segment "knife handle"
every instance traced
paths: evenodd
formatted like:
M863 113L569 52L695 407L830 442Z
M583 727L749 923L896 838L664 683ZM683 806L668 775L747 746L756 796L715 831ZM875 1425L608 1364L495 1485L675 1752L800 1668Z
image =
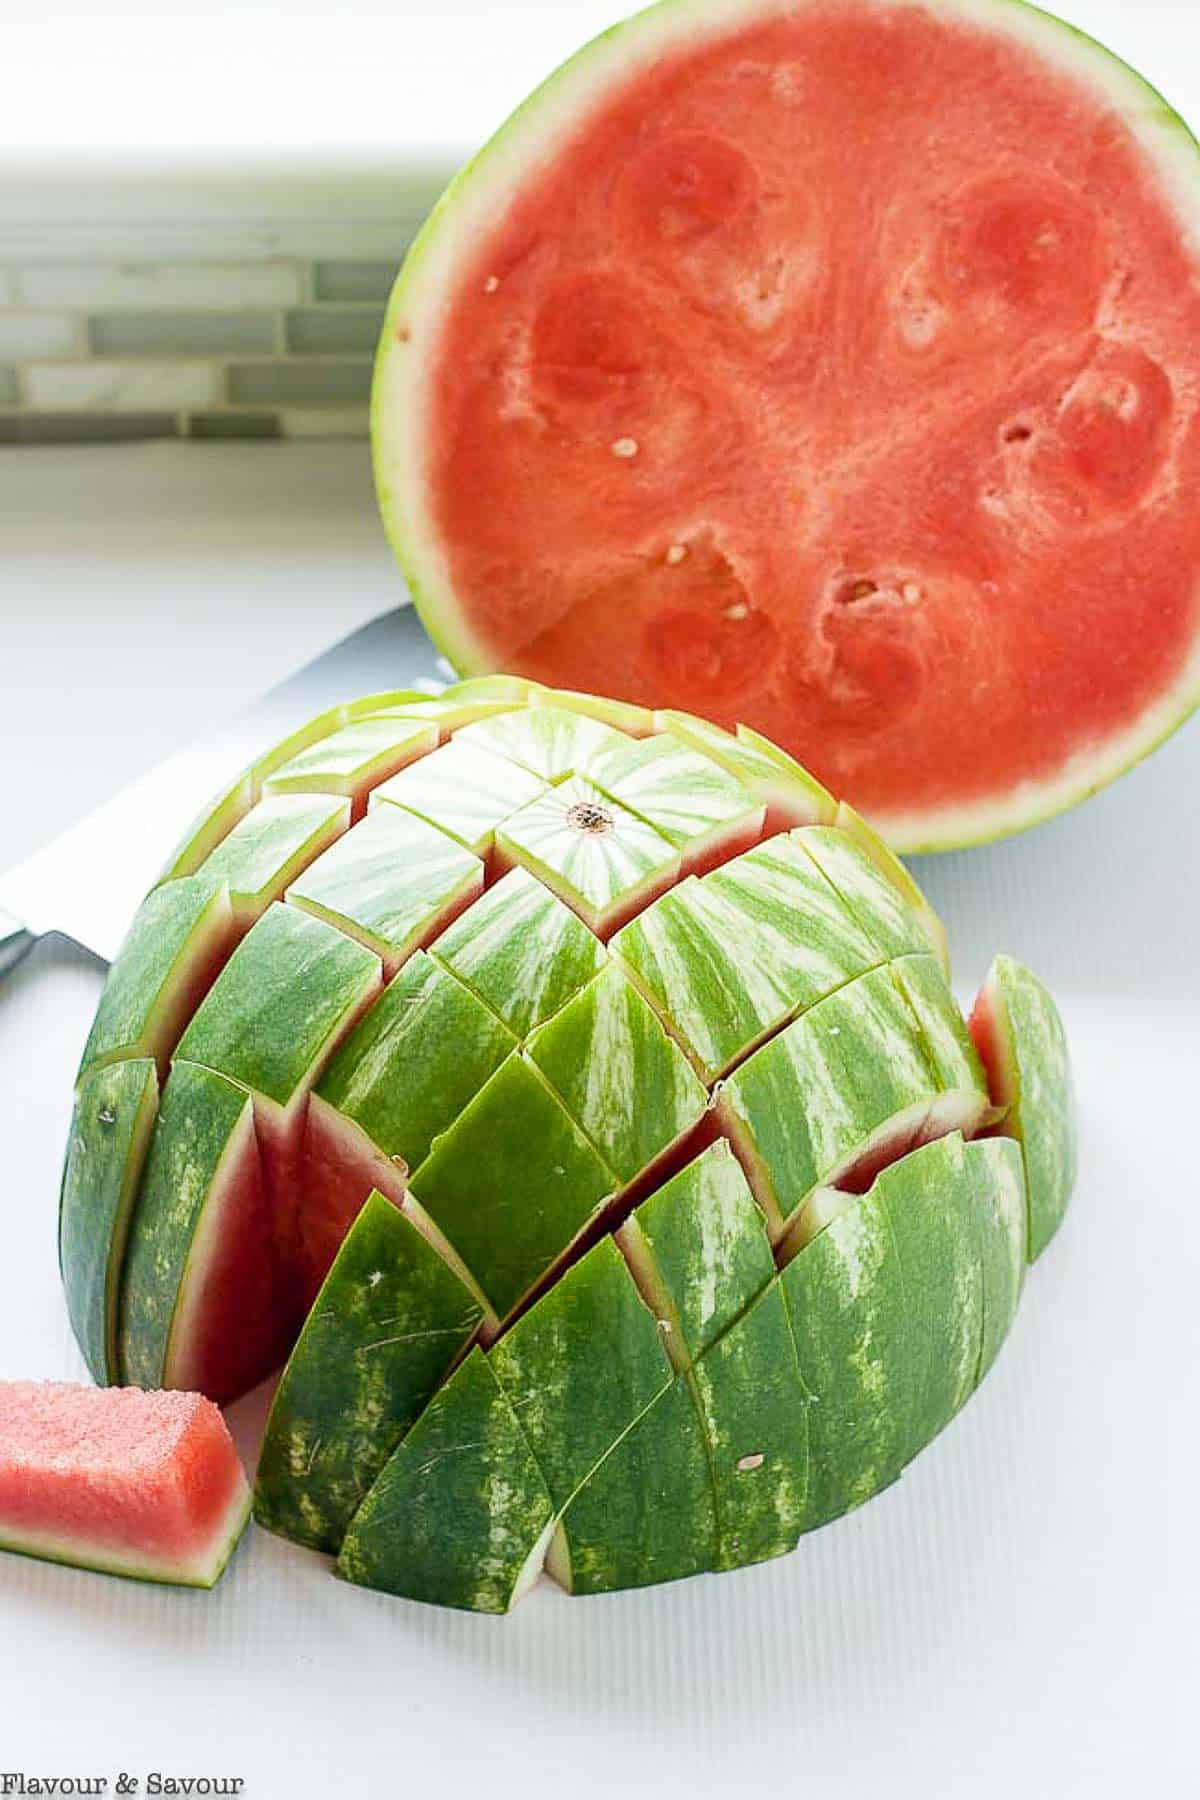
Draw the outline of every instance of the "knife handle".
M34 935L0 908L0 978L12 970L28 955L37 941Z

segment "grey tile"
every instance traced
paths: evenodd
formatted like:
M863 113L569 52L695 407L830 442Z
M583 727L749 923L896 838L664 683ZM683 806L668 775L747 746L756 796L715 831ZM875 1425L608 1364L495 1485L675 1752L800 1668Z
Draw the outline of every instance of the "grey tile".
M320 301L351 302L386 302L398 270L398 263L370 261L327 261L316 264L314 279L315 298Z
M375 306L340 308L330 306L299 309L287 314L287 343L290 351L301 354L374 353L382 329L383 309Z
M75 442L112 442L178 436L178 422L175 415L156 413L59 413L0 415L0 443L11 444L48 445Z
M0 365L0 405L16 405L19 401L19 387L15 369Z
M314 361L301 362L245 363L232 365L228 371L229 397L233 403L254 406L286 405L296 407L351 407L365 403L369 397L372 370L370 361Z
M281 434L280 418L276 413L230 411L191 414L188 421L188 433L192 438L204 440L252 439L278 438Z
M98 261L32 264L17 273L19 293L28 306L167 308L213 307L231 310L298 303L302 298L301 267L295 261L275 259L258 261L105 263Z
M92 353L102 356L134 357L144 355L272 354L277 349L276 316L270 312L170 311L133 310L95 313L88 322Z

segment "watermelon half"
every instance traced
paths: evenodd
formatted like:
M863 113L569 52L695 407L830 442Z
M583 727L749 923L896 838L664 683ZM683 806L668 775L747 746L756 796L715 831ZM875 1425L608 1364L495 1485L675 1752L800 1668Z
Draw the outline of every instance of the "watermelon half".
M1200 700L1200 301L1195 234L1200 178L1196 141L1157 93L1097 43L1034 8L1004 0L666 0L587 46L539 89L452 184L411 250L386 316L373 401L376 479L385 522L430 632L462 672L510 669L542 681L758 727L864 812L898 849L939 849L1007 834L1074 804L1128 767L1172 731Z
M249 1517L250 1493L234 1446L217 1406L199 1394L121 1388L99 1389L63 1383L0 1382L0 1549L109 1573L174 1584L211 1588L226 1566Z

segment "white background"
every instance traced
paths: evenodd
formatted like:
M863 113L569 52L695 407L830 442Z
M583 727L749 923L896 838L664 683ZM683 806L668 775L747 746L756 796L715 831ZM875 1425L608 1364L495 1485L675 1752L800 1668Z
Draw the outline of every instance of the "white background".
M1078 812L1009 843L924 864L918 872L947 916L964 1000L1001 946L1032 962L1058 993L1075 1049L1084 1140L1079 1192L1064 1232L1032 1274L1013 1337L981 1393L897 1487L773 1566L610 1599L573 1601L542 1588L507 1622L442 1613L342 1587L319 1559L253 1532L212 1597L155 1590L10 1558L0 1562L0 1772L240 1775L254 1800L327 1795L811 1795L821 1800L1185 1796L1199 1794L1200 1554L1196 1385L1200 1369L1200 1184L1196 1163L1200 998L1200 725L1194 724L1150 762ZM362 446L149 446L127 450L0 452L0 863L17 857L188 735L236 708L292 665L395 599L398 584L373 516ZM421 13L289 9L211 7L190 68L172 67L183 111L143 94L137 117L178 128L220 59L233 125L252 73L261 127L268 67L279 73L278 129L299 128L324 68L391 100L390 116L354 106L322 116L333 140L360 129L403 141L409 105L453 112L455 56L467 47L482 125L605 11L561 4L493 7L464 34L462 5ZM75 1062L99 983L88 959L47 945L0 993L0 1377L81 1375L58 1290L54 1242L56 1190ZM1200 116L1197 15L1184 5L1086 6L1073 15L1111 38ZM75 112L85 73L71 58L54 127L99 133L103 108ZM119 78L164 49L188 9L164 8ZM18 57L50 52L61 7L19 27ZM49 134L11 80L1 128ZM90 12L80 44L129 44L123 20ZM357 21L364 35L351 69L346 34ZM234 1420L251 1445L254 1402Z

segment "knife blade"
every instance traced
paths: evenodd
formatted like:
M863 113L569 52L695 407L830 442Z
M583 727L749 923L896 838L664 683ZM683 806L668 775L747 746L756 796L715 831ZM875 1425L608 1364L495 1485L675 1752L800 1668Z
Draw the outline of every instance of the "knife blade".
M53 934L71 939L105 963L114 958L133 915L191 818L250 761L316 714L336 704L368 693L417 686L434 693L454 676L425 633L415 609L407 605L369 622L269 691L241 716L186 746L125 788L19 865L0 875L0 976L20 962L40 938Z

